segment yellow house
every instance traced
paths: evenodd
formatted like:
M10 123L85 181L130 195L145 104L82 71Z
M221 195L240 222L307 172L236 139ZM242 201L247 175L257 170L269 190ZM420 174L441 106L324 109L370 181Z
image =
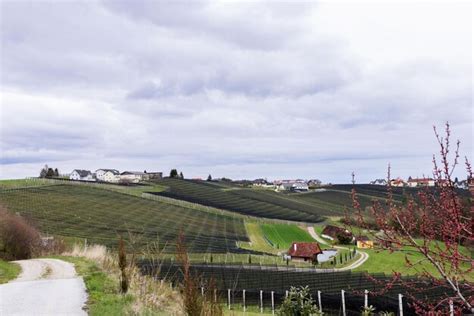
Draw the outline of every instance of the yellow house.
M356 238L357 242L357 248L366 249L370 249L374 247L374 244L372 240L369 240L369 238L365 236L360 236Z

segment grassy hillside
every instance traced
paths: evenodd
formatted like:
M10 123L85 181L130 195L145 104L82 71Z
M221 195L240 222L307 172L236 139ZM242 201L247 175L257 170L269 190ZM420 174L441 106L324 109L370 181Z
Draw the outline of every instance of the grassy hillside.
M139 245L143 245L152 241L157 241L168 251L172 251L180 229L183 229L190 252L237 252L241 251L235 244L239 241L247 242L248 239L242 219L216 214L145 199L129 195L102 189L97 187L61 184L56 185L18 189L8 189L0 190L0 203L7 205L12 212L18 212L32 219L43 232L47 233L80 238L86 238L90 242L113 246L117 245L117 236L121 234L127 237L129 232L136 236Z
M262 224L261 226L262 232L264 236L274 247L279 249L288 250L293 242L315 242L315 240L310 236L308 232L295 225L277 224Z
M307 203L301 203L295 200L285 198L285 196L270 192L252 190L235 188L227 189L205 181L197 181L174 179L164 179L155 183L164 186L168 186L167 190L156 194L223 209L232 211L247 215L267 218L297 221L311 222L315 223L323 220L322 213L323 210Z

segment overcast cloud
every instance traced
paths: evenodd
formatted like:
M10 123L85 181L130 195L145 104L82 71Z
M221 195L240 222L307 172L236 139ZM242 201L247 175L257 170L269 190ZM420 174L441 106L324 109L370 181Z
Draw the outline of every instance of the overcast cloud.
M432 172L431 156L438 151L431 126L450 121L454 137L461 140L461 154L472 158L473 145L472 66L472 2L385 1L352 3L336 1L314 2L156 1L78 1L1 1L1 45L0 178L36 176L45 162L65 173L75 168L93 169L108 167L123 170L151 170L168 172L170 168L178 168L188 177L224 176L234 178L318 178L330 182L349 182L353 170L359 182L385 177L387 164L391 163L394 176L420 176Z

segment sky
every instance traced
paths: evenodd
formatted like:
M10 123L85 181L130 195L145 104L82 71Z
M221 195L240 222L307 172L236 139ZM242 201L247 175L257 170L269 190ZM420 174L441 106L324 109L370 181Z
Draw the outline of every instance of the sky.
M432 155L440 151L433 133L433 124L443 131L446 120L450 122L453 140L461 140L460 157L473 158L473 6L471 1L271 1L14 1L2 0L0 4L0 60L0 179L37 176L44 163L67 174L74 169L116 168L122 170L168 171L175 167L188 178L208 177L287 179L320 179L324 182L350 183L352 171L360 183L386 177L389 162L393 177L423 176L432 174ZM455 175L465 178L465 168L460 164Z

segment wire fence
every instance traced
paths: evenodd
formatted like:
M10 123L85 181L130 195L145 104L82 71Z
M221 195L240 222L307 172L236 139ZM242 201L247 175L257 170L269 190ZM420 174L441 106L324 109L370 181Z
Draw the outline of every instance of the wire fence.
M212 279L216 284L218 291L216 295L232 309L242 309L251 306L275 311L282 302L291 286L309 286L313 298L326 315L359 315L364 306L372 305L378 312L382 311L391 312L398 315L402 309L404 315L413 315L414 311L410 305L410 301L404 296L406 289L402 283L397 283L387 290L383 284L392 279L384 274L373 274L369 277L367 273L350 271L321 273L311 269L270 266L246 265L215 265L203 263L191 265L191 271L201 282L200 286L203 293L207 291L206 284ZM166 279L176 286L182 282L182 273L178 263L169 261L163 261L157 266L145 261L139 263L143 273L156 275L160 279ZM440 287L426 287L426 290L417 294L420 298L436 300L446 294L446 288ZM385 289L384 294L380 295L381 289ZM412 281L417 279L405 279Z

